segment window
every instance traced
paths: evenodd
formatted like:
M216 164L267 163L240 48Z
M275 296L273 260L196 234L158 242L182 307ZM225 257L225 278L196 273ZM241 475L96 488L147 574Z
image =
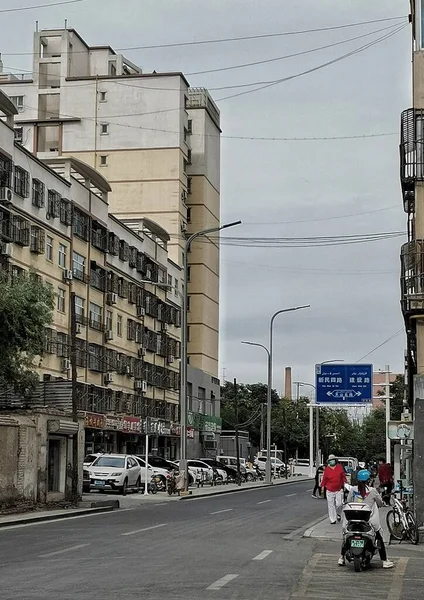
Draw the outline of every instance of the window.
M94 329L101 330L102 326L102 307L94 303L90 302L89 307L89 325Z
M68 226L72 225L72 205L70 201L63 198L60 201L60 222Z
M187 223L191 223L191 207L187 207Z
M90 370L99 371L101 372L103 370L102 366L103 362L102 357L103 359L103 348L96 344L89 344L88 349L88 359L89 363L88 364Z
M112 311L108 310L107 309L106 316L106 330L111 331L113 330L113 315Z
M17 127L14 129L15 141L15 142L20 143L24 142L23 141L23 127Z
M45 254L46 260L53 262L53 239L51 236L47 236L46 239L46 247Z
M40 208L44 207L45 201L45 187L43 183L37 179L32 179L32 204L37 207Z
M101 135L107 135L109 133L108 128L108 124L106 123L102 123L100 126L100 131Z
M81 255L74 251L73 254L73 260L72 264L73 276L77 279L83 281L85 277L85 257Z
M35 226L31 226L30 250L32 252L40 254L43 254L45 250L45 232L39 227Z
M24 109L24 96L10 96L10 99L15 106L18 110L19 111L23 111Z
M61 211L61 195L56 191L52 189L48 189L48 201L47 212L50 217L55 218L59 218Z
M12 238L14 242L20 245L25 246L30 246L30 226L28 221L17 215L12 215Z
M29 197L29 173L19 166L15 166L14 171L14 190L16 194L24 198Z
M191 165L192 163L192 150L190 149L188 149L187 154L187 158L186 165Z
M122 327L123 319L122 315L118 315L117 318L117 334L118 336L122 336Z
M192 192L192 179L193 178L189 177L187 179L187 194L191 194Z
M193 123L192 119L189 119L188 122L187 126L187 130L188 134L192 134L193 130Z
M187 270L187 278L188 282L190 282L191 276L191 267L188 267Z
M59 243L58 262L58 263L60 267L65 269L66 267L66 262L67 246L61 243Z
M57 299L57 308L58 312L65 313L66 293L67 292L63 289L59 288L58 290Z
M73 228L74 234L86 241L89 241L90 237L90 218L84 213L78 210L79 209L74 209L73 218Z
M188 342L191 341L191 328L189 325L187 328L187 340Z
M100 166L107 166L107 155L100 155Z
M107 92L105 91L100 91L99 94L99 101L102 102L106 102L107 100Z
M173 280L172 275L169 275L168 273L168 285L171 289L173 286Z
M187 142L188 132L187 128L184 128L184 141Z
M81 297L77 296L75 296L75 311L76 319L77 323L83 323L84 321L85 305L85 299Z
M189 295L187 298L187 311L189 311L192 309L190 308L191 302L191 298Z
M177 296L179 295L178 279L175 278L174 281L174 295Z

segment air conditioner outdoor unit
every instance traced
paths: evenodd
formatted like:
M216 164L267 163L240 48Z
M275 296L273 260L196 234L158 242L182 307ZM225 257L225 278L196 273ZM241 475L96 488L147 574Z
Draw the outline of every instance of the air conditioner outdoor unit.
M126 375L130 376L132 375L132 371L131 366L127 365L125 369Z
M167 331L168 329L168 324L166 323L162 323L161 326L162 331Z
M145 316L146 312L144 308L139 306L137 308L137 316L140 317Z
M82 332L82 328L81 324L77 323L75 328L76 334L77 335L81 334Z
M62 372L66 372L69 371L70 367L71 367L70 360L66 358L65 357L62 361L61 368Z
M11 243L5 243L1 245L0 255L1 254L7 257L12 257L13 255L13 244Z
M142 384L141 387L141 391L144 393L148 392L147 391L147 381L144 381L144 380L140 383Z
M144 393L147 392L147 382L143 380L135 380L134 385L135 389L139 390Z
M174 355L169 355L167 360L168 364L172 364L175 360L175 359Z
M64 281L72 281L73 277L73 273L72 270L64 270L63 273L63 277Z
M7 205L12 203L13 197L13 191L9 188L5 187L1 187L3 188L0 188L0 202Z
M150 280L152 279L152 271L149 269L147 269L146 272L146 278Z
M146 354L146 349L142 347L141 346L138 350L138 355L140 358L145 356Z
M106 373L104 377L104 381L106 385L107 384L113 382L113 374L111 373Z
M113 339L113 331L111 330L106 330L105 333L105 337L106 341L114 340Z
M108 300L109 300L109 304L113 305L117 303L118 299L118 294L116 293L109 293Z

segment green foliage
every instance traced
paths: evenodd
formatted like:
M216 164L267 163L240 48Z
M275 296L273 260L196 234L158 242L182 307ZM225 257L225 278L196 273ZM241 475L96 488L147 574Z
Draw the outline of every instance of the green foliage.
M404 375L397 375L395 381L391 384L390 388L391 400L390 411L392 420L400 420L403 409L403 403L407 387L405 383Z
M54 293L51 285L39 281L32 273L25 275L11 278L5 273L0 273L0 385L12 386L18 391L27 395L34 387L38 379L34 369L34 358L43 354L45 339L45 327L51 322L54 304Z
M364 420L362 427L362 460L368 461L372 459L377 459L381 456L384 456L386 439L386 424L385 409L380 408L372 411Z

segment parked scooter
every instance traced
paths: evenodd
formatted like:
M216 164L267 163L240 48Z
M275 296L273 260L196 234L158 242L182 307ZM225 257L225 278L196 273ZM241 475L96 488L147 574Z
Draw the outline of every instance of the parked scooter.
M343 508L343 512L347 522L343 528L343 541L346 550L345 557L348 562L353 562L355 572L359 572L368 567L372 558L378 549L375 531L369 521L371 516L372 510L366 503L347 503Z

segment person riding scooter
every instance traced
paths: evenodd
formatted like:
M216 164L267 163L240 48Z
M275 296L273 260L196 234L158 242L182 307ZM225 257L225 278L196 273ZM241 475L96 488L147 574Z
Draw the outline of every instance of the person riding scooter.
M371 516L369 521L376 533L376 541L377 539L380 557L383 562L383 568L394 568L394 563L388 559L382 535L382 530L379 515L379 508L384 505L382 498L376 489L370 485L371 474L368 470L364 469L358 472L357 477L358 484L355 486L350 486L347 502L352 504L357 502L367 504L371 509ZM343 542L341 552L341 556L338 561L338 566L345 566L345 557L346 549ZM345 531L347 523L344 516L342 526L342 531Z

